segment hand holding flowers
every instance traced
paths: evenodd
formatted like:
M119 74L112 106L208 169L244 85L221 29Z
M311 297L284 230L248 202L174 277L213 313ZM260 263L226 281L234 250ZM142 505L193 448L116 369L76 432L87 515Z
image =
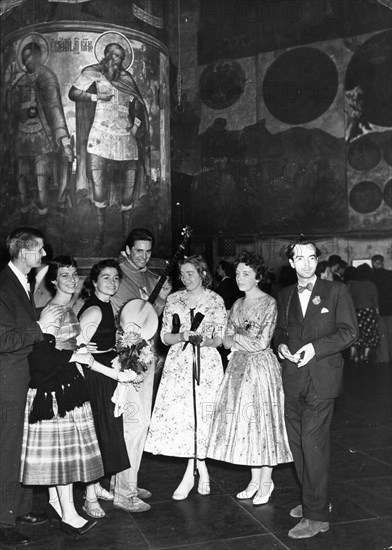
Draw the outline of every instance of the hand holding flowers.
M154 355L148 342L142 338L141 334L134 329L125 331L120 327L117 332L116 347L118 354L112 363L113 368L118 371L120 383L128 383L139 384L143 382L144 374L153 363L154 359Z
M111 399L115 404L115 408L114 413L115 417L121 416L125 410L127 399L127 385L132 384L137 391L144 378L144 374L153 363L154 359L154 355L148 342L142 338L141 334L136 329L125 331L120 326L117 331L116 346L118 354L112 362L112 367L118 372L118 382L117 387Z

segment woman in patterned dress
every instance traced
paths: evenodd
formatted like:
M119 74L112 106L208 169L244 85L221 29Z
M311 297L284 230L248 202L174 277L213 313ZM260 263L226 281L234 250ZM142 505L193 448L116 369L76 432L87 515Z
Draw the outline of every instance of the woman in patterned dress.
M359 338L350 349L350 359L355 362L361 361L366 364L369 360L369 354L371 349L375 349L380 343L379 321L379 304L377 287L371 279L372 269L367 263L359 265L357 269L350 267L346 269L350 272L347 276L347 286L353 301L357 317L359 329Z
M236 301L229 314L228 327L223 341L225 348L231 348L232 354L216 401L211 426L207 456L211 458L235 464L251 466L251 480L246 489L237 494L237 498L243 499L253 498L253 504L258 505L267 503L273 491L272 468L277 464L293 461L286 433L284 417L284 398L281 375L281 367L270 346L277 318L277 306L274 298L260 290L259 286L264 268L261 257L245 252L236 263L236 278L239 289L245 293L245 297Z
M205 462L207 442L212 408L223 374L223 369L220 356L216 348L221 345L226 323L226 312L223 300L219 295L209 289L212 279L204 259L199 255L193 255L179 262L181 280L185 288L169 295L164 312L161 333L162 342L170 347L165 363L148 434L145 450L152 453L188 458L187 467L183 477L172 498L176 500L186 499L194 484L195 426L196 428L197 468L199 475L198 492L203 495L209 494L210 490L208 470ZM196 334L200 335L200 385L194 379L194 370L197 365L197 347L190 342ZM192 331L192 320L203 316L199 327Z

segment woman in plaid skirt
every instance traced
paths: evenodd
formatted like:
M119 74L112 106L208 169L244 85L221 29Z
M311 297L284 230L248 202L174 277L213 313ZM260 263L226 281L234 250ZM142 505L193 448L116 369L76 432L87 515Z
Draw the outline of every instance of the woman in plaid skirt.
M109 376L116 377L116 372L95 361L90 352L91 347L77 347L77 338L81 331L77 318L70 305L71 300L78 286L77 263L68 256L59 256L50 263L47 277L57 291L47 307L61 306L62 310L56 326L46 327L43 341L37 343L29 358L31 380L27 398L24 435L22 452L20 481L27 485L48 485L49 491L48 518L59 520L62 529L75 537L84 534L97 524L95 520L88 521L77 513L73 500L73 482L89 483L103 476L103 466L95 430L88 392L81 368L77 363L81 363L102 372L110 371Z

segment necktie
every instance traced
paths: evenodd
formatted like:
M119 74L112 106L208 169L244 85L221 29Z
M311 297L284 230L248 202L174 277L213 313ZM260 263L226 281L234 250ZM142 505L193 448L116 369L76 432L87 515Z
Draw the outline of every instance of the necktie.
M306 286L302 286L298 284L297 286L299 294L300 293L301 293L306 289L310 291L312 291L313 287L313 284L308 282Z

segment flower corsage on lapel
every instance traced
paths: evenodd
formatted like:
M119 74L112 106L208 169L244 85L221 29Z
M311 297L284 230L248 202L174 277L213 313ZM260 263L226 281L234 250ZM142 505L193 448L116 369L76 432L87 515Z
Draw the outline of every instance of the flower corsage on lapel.
M317 295L312 299L312 303L315 305L319 305L321 303L321 299L319 295Z

